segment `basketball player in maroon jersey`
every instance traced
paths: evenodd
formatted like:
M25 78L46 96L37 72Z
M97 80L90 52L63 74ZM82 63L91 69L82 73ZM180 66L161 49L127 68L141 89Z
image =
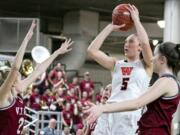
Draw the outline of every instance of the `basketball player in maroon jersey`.
M138 135L171 135L171 127L173 116L173 115L176 111L180 100L180 86L175 76L175 72L180 69L179 68L180 60L179 62L180 56L180 44L175 44L170 42L166 42L161 44L156 47L154 53L154 57L152 61L153 63L154 72L158 73L159 77L159 79L150 87L148 91L138 98L133 100L130 100L122 102L103 105L96 106L94 105L89 109L85 112L90 114L89 115L87 119L90 123L94 122L102 113L119 112L121 112L135 110L146 105L147 105L147 110L142 116L138 123L139 128L138 129Z
M22 131L24 123L24 113L25 115L23 101L18 95L18 93L20 93L24 91L32 82L36 80L36 78L42 74L52 62L59 54L63 54L68 52L72 50L69 48L73 42L70 41L72 40L67 40L62 44L60 48L53 53L49 58L40 64L38 64L32 74L28 77L21 81L21 77L19 71L25 51L27 45L33 34L33 32L35 25L35 21L33 21L31 26L17 53L15 58L12 64L12 67L7 77L2 85L1 84L0 91L0 135L20 135Z

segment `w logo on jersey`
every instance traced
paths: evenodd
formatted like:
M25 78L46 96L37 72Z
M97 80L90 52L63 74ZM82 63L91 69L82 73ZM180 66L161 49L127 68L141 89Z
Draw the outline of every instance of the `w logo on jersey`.
M131 74L133 67L121 67L122 75L125 76L125 75L129 76Z

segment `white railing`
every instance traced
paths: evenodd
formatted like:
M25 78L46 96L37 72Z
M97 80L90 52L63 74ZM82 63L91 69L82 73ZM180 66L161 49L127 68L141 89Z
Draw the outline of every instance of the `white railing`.
M25 108L26 112L26 120L25 124L26 123L24 127L28 129L28 135L31 133L36 134L34 135L39 135L40 131L48 125L49 121L49 119L45 119L48 117L49 118L52 116L56 117L57 123L57 131L61 132L62 130L62 125L61 112L44 111L36 111L30 108L27 107Z

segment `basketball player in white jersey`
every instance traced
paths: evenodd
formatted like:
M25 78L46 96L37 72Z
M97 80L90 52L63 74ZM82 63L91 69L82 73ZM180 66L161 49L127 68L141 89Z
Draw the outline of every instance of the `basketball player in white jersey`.
M139 14L137 8L133 5L129 5L128 11L129 10L136 29L136 34L131 35L126 38L124 46L124 52L127 60L117 60L116 58L110 57L100 50L100 48L107 37L111 32L115 31L119 31L119 28L123 27L124 25L119 26L111 24L107 25L101 32L92 42L88 48L88 55L96 61L101 65L111 71L112 71L112 94L107 102L110 103L118 102L137 98L144 93L143 89L147 89L152 73L152 62L151 64L152 57L152 53L149 42L148 36L144 28L141 23L139 18ZM140 110L126 112L107 114L103 114L106 116L103 116L104 121L101 125L97 125L93 135L134 135L136 131L137 127L137 122L141 116L141 108ZM140 58L140 54L141 52L144 58Z

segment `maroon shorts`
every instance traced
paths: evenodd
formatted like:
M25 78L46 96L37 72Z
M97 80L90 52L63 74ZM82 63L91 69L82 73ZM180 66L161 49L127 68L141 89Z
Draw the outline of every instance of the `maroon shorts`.
M138 130L138 135L170 135L169 131L168 133L167 130L164 128L149 128L151 129Z

